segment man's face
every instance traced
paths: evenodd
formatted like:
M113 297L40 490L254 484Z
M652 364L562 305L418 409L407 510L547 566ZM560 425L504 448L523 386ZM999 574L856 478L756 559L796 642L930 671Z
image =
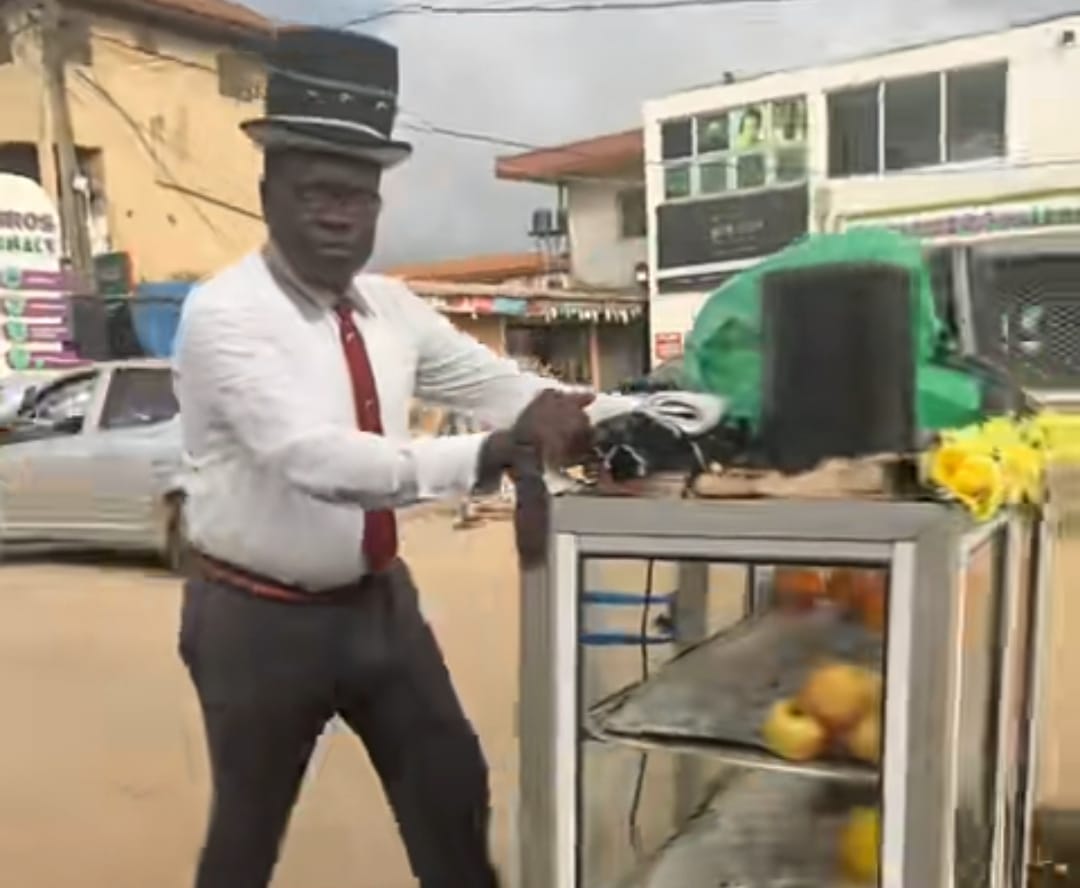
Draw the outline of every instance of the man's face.
M268 156L261 191L264 214L272 239L299 276L310 283L341 292L372 255L381 203L379 192L381 170L375 165L335 155L302 151L283 151Z

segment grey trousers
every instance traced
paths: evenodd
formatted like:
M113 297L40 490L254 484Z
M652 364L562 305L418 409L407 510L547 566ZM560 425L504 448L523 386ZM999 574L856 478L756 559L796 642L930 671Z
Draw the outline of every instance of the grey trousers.
M327 721L338 714L364 742L397 820L414 874L423 888L495 888L497 881L488 853L489 796L486 764L477 738L461 708L435 638L419 610L417 591L404 564L398 561L389 571L358 586L356 593L329 603L299 604L262 599L226 585L199 578L189 580L184 587L179 647L200 699L212 772L213 794L208 832L196 875L196 888L264 888L269 884L289 817L316 741ZM364 885L362 872L351 885Z

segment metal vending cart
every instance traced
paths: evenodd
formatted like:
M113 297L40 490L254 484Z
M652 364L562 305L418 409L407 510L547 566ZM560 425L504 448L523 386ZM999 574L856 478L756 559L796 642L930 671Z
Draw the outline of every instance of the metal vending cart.
M957 508L929 503L877 501L724 501L569 496L556 499L548 564L523 576L520 715L520 883L523 888L755 888L876 885L882 888L1019 888L1025 883L1032 798L1045 545L1041 518L1025 511L976 526Z

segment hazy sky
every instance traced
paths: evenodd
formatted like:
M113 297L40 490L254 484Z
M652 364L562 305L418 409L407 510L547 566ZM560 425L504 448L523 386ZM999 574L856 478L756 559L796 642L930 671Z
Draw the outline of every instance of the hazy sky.
M550 144L640 125L642 102L690 86L719 80L725 70L746 74L909 43L941 35L982 30L1080 8L1080 0L763 0L680 10L580 13L555 15L451 16L423 14L385 18L370 29L400 46L403 85L399 124L429 124L482 133L535 145ZM389 175L386 186L387 203L377 258L382 264L528 248L526 232L531 211L554 200L551 190L494 179L494 157L514 150L429 134L401 131L417 146L413 159ZM247 0L265 14L278 19L336 25L401 0ZM505 3L509 0L432 0L441 5Z

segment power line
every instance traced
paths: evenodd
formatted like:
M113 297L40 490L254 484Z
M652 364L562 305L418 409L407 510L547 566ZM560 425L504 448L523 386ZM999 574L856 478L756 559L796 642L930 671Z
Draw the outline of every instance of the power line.
M451 16L476 15L567 14L605 12L634 12L737 5L756 3L790 2L790 0L639 0L635 3L630 0L572 0L561 3L526 3L484 4L451 6L420 2L411 2L384 8L343 23L340 27L353 27L397 16L422 14Z
M399 107L402 116L415 119L415 124L403 119L400 125L405 130L467 142L514 149L520 151L555 151L584 160L596 161L596 154L567 146L535 143L509 136L463 129L432 122L405 107ZM218 75L214 66L149 49L94 31L94 37L138 53ZM637 8L664 8L668 6L715 5L730 5L744 0L644 0L636 3L603 0L593 4L575 4L592 8L622 6ZM1079 156L1053 160L1003 163L996 171L1066 168L1080 165ZM979 167L952 167L945 165L896 172L902 175L973 175L987 170ZM692 165L696 162L719 162L723 157L703 157L665 160L642 160L642 171L652 167L666 168ZM560 177L563 181L642 185L641 179L621 179L613 177L568 174ZM525 9L522 5L514 5L514 0L494 0L512 4L501 6L493 4L473 7L432 6L439 11L474 9L485 11ZM832 179L827 170L807 167L804 176ZM415 3L387 10L425 7L429 4ZM790 2L790 0L746 0L746 2ZM249 214L249 210L237 208L239 212ZM101 86L93 81L95 89ZM542 9L560 8L546 6Z
M171 183L179 189L201 221L216 235L232 242L232 239L213 222L190 194L184 194L185 188L178 180L169 167L160 159L154 146L148 139L137 121L109 90L81 70L76 69L75 73L82 82L91 88L112 107L132 131L152 161Z

